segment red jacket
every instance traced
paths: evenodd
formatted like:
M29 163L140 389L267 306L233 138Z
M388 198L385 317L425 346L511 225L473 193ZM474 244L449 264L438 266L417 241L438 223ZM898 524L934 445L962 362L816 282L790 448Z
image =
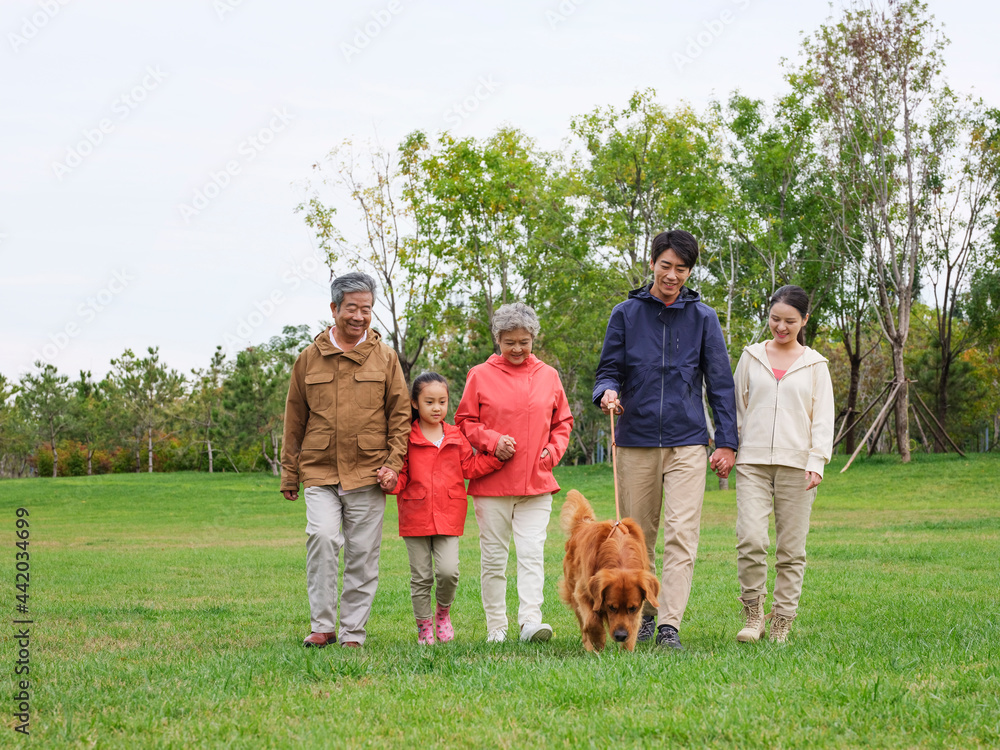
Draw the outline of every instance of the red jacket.
M464 478L475 478L494 471L504 465L499 459L481 452L474 453L469 443L457 427L443 422L444 434L440 447L436 446L424 436L417 420L413 424L408 440L408 448L396 486L389 494L397 495L400 535L404 537L440 535L459 536L463 534L468 505Z
M478 497L531 496L560 491L551 470L560 460L567 449L574 420L557 371L531 355L520 365L514 366L501 356L494 354L484 363L473 367L468 373L466 386L455 416L456 423L476 450L493 454L500 437L506 433L516 440L516 452L496 473L469 482L469 493ZM543 449L548 449L548 457L540 458Z

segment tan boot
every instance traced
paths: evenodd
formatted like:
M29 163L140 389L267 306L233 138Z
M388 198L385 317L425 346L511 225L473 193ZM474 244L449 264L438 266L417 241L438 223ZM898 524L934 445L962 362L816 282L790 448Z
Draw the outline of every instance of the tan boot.
M771 621L769 638L772 643L784 644L786 642L794 617L790 618L774 612L767 614L767 619Z
M743 608L744 627L740 630L737 636L737 642L756 642L763 637L765 630L764 601L765 597L762 595L755 599L747 600L740 598Z

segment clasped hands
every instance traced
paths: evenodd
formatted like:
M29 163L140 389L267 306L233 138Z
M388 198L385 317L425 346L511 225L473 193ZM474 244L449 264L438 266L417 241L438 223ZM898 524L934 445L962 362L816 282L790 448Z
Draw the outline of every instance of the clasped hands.
M494 453L497 458L502 461L506 461L513 457L516 451L516 442L512 436L508 435L502 435L498 440ZM543 458L549 455L548 449L543 449L540 455Z
M736 462L735 451L730 448L720 447L715 450L710 459L710 468L721 478L727 478ZM614 408L614 414L621 414L623 409L616 391L608 389L604 392L600 404L602 411L609 415Z

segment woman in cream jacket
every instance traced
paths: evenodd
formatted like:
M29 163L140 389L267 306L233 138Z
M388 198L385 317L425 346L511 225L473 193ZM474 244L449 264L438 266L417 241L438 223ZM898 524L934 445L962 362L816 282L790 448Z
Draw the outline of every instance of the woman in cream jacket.
M805 545L811 508L827 462L832 454L834 415L833 389L826 358L804 344L804 329L808 318L809 296L798 286L783 286L770 298L769 325L773 339L744 348L735 373L738 427L741 438L737 458L737 530L738 572L745 625L736 637L739 642L754 642L763 637L767 620L771 620L770 639L783 644L796 614L805 568ZM768 535L768 520L773 507L776 537L776 577L770 614L765 617Z

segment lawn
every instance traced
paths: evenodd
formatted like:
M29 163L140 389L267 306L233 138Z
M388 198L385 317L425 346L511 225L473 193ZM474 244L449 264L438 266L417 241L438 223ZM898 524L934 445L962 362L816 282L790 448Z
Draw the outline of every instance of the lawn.
M708 491L691 599L681 631L685 653L666 653L646 643L633 652L583 653L573 616L556 595L564 540L557 526L559 495L549 528L545 615L556 634L548 644L487 644L479 596L477 527L471 513L462 545L462 577L454 613L457 641L432 647L417 647L408 590L408 566L390 497L384 530L380 584L364 650L301 648L309 623L305 589L304 506L281 499L275 479L265 475L202 474L134 475L0 481L8 623L21 616L15 613L15 509L28 508L30 527L30 733L37 747L573 747L997 747L1000 735L1000 457L919 456L906 468L893 457L860 461L841 476L842 458L829 468L814 509L801 607L787 646L736 644L739 621L734 543L735 492ZM614 516L610 468L604 467L557 468L561 486L584 491L603 518ZM16 732L15 625L2 628L4 747L28 741ZM509 612L516 631L516 598L511 574Z

